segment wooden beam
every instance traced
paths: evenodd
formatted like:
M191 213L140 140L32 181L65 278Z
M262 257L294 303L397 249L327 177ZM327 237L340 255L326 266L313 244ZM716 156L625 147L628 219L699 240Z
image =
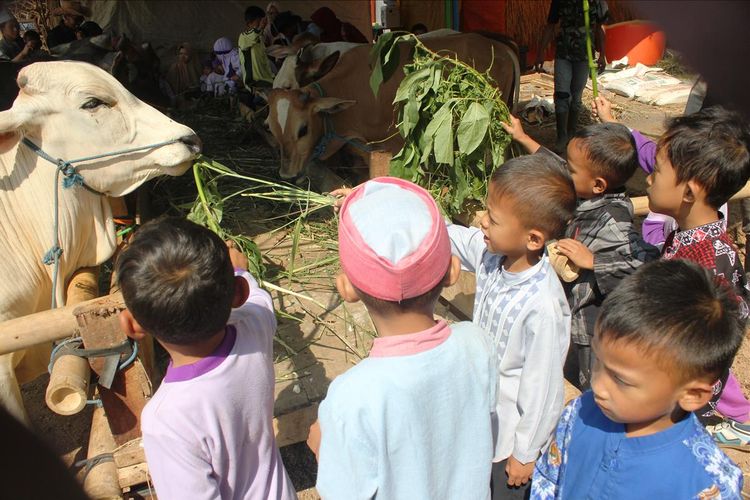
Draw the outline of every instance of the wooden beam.
M308 436L310 426L317 420L318 404L316 403L300 409L274 418L273 423L274 432L276 437L276 443L279 448L288 445L306 441Z
M73 312L77 306L74 305L40 312L0 323L0 354L6 354L25 349L40 344L47 343L66 338L77 334L78 326ZM121 294L102 297L81 303L93 306L120 305L124 307Z
M86 477L84 483L84 490L89 497L95 500L104 499L122 499L122 493L118 478L118 471L115 462L111 461L102 461L92 467ZM87 457L89 459L111 453L116 447L114 440L109 428L104 408L96 406L93 412Z

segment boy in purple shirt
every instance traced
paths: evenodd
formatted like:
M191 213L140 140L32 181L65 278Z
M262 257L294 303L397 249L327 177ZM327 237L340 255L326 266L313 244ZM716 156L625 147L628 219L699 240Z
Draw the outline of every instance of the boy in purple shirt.
M121 327L131 338L140 339L150 333L166 349L171 360L161 386L143 410L142 419L143 442L150 473L160 499L293 499L297 497L287 477L275 440L272 424L274 396L273 339L276 323L271 296L261 289L247 271L247 259L209 230L181 218L159 219L143 226L117 260L116 271L127 308L121 315Z

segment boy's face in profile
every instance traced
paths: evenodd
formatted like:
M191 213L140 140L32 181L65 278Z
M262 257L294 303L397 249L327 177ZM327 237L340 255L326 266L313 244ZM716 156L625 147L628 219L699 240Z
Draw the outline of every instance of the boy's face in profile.
M490 253L496 253L514 257L526 253L528 231L515 214L515 205L510 198L494 195L492 186L487 199L487 211L479 223L484 236L484 241Z
M601 179L598 179L593 173L592 163L586 155L587 152L585 144L579 139L573 139L568 143L567 150L567 162L569 171L573 181L577 197L581 199L589 199L605 192L601 185Z
M674 168L670 161L665 148L660 148L657 154L653 173L649 175L647 179L648 185L647 191L649 202L649 209L653 212L676 217L682 205L686 187L686 183L677 183L677 176Z
M670 427L674 422L672 417L676 410L680 410L679 401L685 386L679 383L657 364L654 356L648 356L634 344L620 339L616 340L602 339L601 333L597 332L590 346L596 357L592 372L591 386L596 404L609 419L626 425L626 430L631 437L649 435Z

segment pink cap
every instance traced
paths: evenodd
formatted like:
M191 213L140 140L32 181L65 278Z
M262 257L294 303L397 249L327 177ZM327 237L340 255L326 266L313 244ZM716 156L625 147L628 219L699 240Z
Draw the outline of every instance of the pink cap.
M451 247L446 227L436 203L426 190L408 181L392 177L381 177L369 181L356 188L346 199L341 208L338 234L340 262L344 272L355 287L369 295L379 299L397 302L424 294L439 284L447 272L451 257Z

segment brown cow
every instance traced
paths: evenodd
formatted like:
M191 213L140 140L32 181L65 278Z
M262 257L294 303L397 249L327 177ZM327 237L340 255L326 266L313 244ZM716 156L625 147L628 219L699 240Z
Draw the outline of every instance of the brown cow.
M378 96L374 96L370 88L369 45L350 50L342 55L337 65L317 82L300 89L271 91L268 98L269 106L268 126L280 147L282 159L279 173L282 178L295 178L313 159L325 160L344 147L366 159L367 143L378 141L378 148L396 153L404 144L395 127L393 100L404 73L399 67L391 78L381 86ZM491 66L491 73L509 106L517 100L520 72L517 56L508 45L476 34L458 34L422 40L428 48L456 54L459 59L470 64L480 71L484 71ZM407 61L409 50L401 50L401 66Z

